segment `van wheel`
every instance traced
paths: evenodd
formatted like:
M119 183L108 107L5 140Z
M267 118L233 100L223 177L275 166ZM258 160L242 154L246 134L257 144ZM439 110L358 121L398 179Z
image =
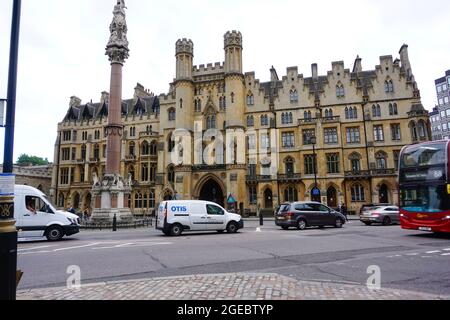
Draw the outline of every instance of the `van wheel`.
M382 224L385 226L388 226L392 224L392 222L390 218L391 217L385 217L383 220Z
M62 239L64 235L63 229L59 226L52 226L47 229L45 234L47 239L50 241L58 241Z
M307 226L307 224L305 220L299 220L297 224L297 229L300 230L305 230Z
M227 232L230 233L237 233L238 229L238 227L236 223L234 222L230 222L227 227Z
M176 237L181 236L181 235L183 231L182 226L178 224L174 224L171 228L170 230L170 234L171 236L175 236Z

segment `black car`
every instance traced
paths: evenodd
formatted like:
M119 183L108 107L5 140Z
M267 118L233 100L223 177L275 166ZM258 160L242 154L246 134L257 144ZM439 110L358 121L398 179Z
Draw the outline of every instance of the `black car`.
M314 202L297 202L293 203L287 203L280 206L276 213L275 220L276 225L282 227L282 229L287 230L292 227L302 231L308 227L318 226L322 228L326 226L333 226L337 228L342 228L346 221L346 219L344 215L320 203Z

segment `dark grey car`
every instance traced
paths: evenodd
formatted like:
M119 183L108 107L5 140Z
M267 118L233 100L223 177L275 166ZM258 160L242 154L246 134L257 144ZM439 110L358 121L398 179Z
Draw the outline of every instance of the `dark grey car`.
M346 221L345 216L338 212L320 203L314 202L297 202L293 203L282 204L277 211L275 218L276 225L281 227L285 230L294 227L302 231L308 227L319 226L317 227L333 226L338 228L342 228Z

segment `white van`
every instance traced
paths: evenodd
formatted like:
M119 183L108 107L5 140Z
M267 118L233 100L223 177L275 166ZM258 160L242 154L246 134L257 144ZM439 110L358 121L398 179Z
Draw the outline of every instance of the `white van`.
M57 241L63 238L63 236L70 236L80 232L80 220L78 216L67 212L56 210L47 198L45 194L35 188L27 186L15 185L14 214L19 238L47 237L48 241Z
M165 201L160 204L157 214L156 221L156 229L161 230L166 236L180 236L183 231L216 231L220 233L224 232L225 230L229 233L235 233L244 227L244 223L241 216L237 214L227 212L224 208L215 203L204 201L198 201Z

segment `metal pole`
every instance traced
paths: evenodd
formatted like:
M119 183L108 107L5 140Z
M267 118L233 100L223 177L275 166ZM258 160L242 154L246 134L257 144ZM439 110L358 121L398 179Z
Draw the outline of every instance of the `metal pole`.
M10 49L9 71L7 101L7 106L5 139L4 160L4 165L3 167L4 173L13 173L13 157L14 139L15 119L16 97L17 75L18 56L19 42L20 24L21 4L21 0L14 0L13 5L13 11L11 32Z
M9 182L12 194L4 194L0 195L0 300L16 300L16 292L18 283L21 273L17 271L17 231L15 226L14 213L14 179ZM7 107L4 158L4 164L3 168L4 172L3 178L11 177L13 170L13 155L14 137L15 115L16 97L17 75L18 55L20 24L21 4L21 0L14 0L13 5L11 34L7 100Z

